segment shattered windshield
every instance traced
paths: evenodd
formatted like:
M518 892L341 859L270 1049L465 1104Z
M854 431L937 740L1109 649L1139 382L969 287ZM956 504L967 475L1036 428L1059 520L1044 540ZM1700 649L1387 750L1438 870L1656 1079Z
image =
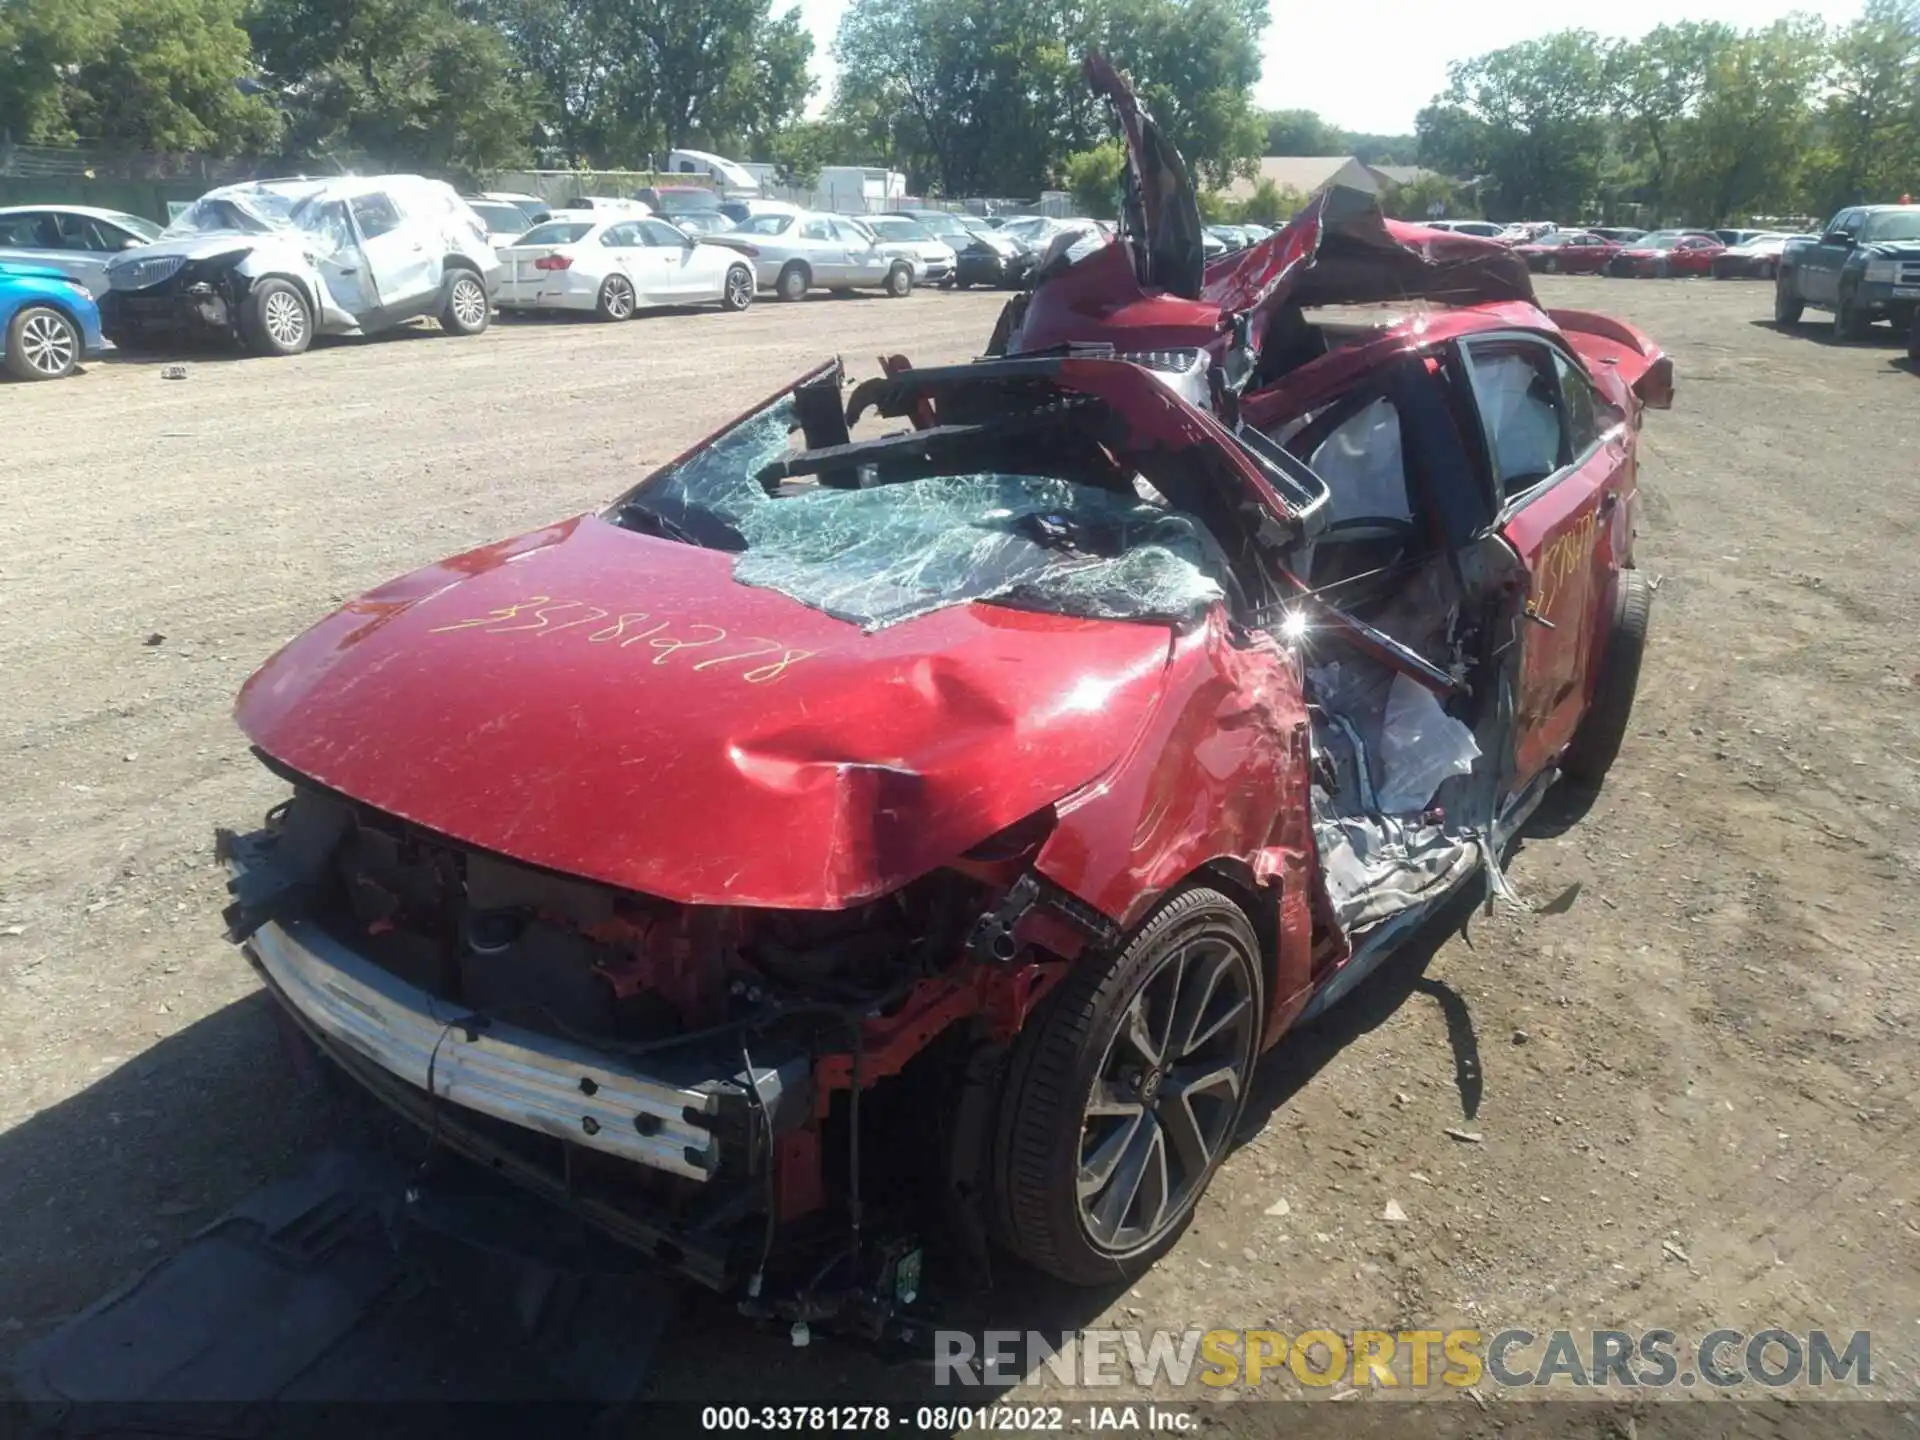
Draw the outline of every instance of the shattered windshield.
M910 451L863 462L856 451L845 470L779 479L782 461L799 463L798 406L791 394L740 423L685 461L655 476L613 508L608 517L630 529L735 553L734 579L744 585L770 589L870 631L954 605L981 600L1092 618L1184 620L1196 618L1224 595L1228 565L1212 537L1190 517L1172 510L1143 479L1125 475L1090 436L1077 435L1066 418L1053 416L1050 431L978 452L1023 456L1018 466L974 466L975 455L956 452L949 467Z
M222 232L263 233L289 228L294 224L293 213L311 193L311 187L290 194L258 186L209 194L192 203L171 222L164 233L170 237Z

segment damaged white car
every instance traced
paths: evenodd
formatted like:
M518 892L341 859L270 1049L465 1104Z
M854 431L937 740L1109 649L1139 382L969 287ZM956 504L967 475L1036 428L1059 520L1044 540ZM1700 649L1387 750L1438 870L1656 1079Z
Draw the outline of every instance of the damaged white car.
M284 356L302 353L316 335L367 335L431 315L449 334L472 335L487 329L502 268L481 220L448 184L410 175L250 182L212 190L181 213L156 242L111 261L101 308L104 333L119 347L138 350L200 338L228 338L261 355Z

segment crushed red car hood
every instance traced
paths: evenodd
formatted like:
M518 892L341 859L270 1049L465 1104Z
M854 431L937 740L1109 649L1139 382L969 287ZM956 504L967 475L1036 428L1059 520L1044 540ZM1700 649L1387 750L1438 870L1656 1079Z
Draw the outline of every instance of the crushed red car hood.
M453 839L533 864L683 903L839 909L894 889L1097 778L1125 755L1159 697L1171 648L1169 626L1058 617L977 603L952 607L869 634L777 593L736 583L730 555L642 535L586 516L424 568L347 605L284 648L246 683L235 712L241 727L266 756L319 784Z
M1247 313L1251 340L1257 346L1271 318L1289 304L1302 307L1418 300L1456 306L1535 300L1526 258L1493 241L1385 218L1372 195L1336 186L1323 193L1269 239L1208 266L1197 297L1189 299L1139 281L1125 244L1108 246L1039 285L1031 296L1008 353L1032 353L1074 342L1109 342L1128 350L1198 346L1218 351L1226 344L1226 325L1235 314Z

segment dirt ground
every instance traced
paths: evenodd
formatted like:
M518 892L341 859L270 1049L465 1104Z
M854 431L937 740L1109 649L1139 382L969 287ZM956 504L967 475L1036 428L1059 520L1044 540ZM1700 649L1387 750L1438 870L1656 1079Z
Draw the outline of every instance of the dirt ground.
M1824 324L1777 332L1763 285L1566 279L1541 284L1548 303L1613 311L1645 327L1676 357L1678 406L1648 418L1639 563L1658 578L1654 637L1631 738L1609 784L1583 815L1552 804L1511 861L1513 884L1559 913L1472 915L1426 938L1334 1014L1271 1057L1242 1143L1175 1252L1131 1291L1081 1296L1010 1276L981 1312L996 1326L1367 1328L1871 1329L1876 1390L1920 1396L1920 1001L1920 677L1915 426L1920 387L1889 333L1856 348L1830 345ZM996 297L921 294L595 324L506 324L473 341L416 332L280 361L197 359L172 383L153 364L100 362L69 383L0 386L0 792L0 1355L17 1349L157 1257L341 1125L326 1095L296 1086L251 973L221 937L213 826L254 821L280 794L229 722L231 697L260 660L340 600L419 563L591 507L828 352L864 375L889 350L934 362L972 354L992 327ZM740 1401L901 1393L900 1382L845 1346L796 1352L710 1302L695 1302L653 1381L655 1395Z

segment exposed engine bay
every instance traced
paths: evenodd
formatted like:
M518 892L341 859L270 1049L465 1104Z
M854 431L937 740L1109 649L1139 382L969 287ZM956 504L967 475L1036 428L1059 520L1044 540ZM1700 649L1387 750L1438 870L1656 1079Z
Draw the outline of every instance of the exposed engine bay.
M969 1075L1066 965L1011 941L1015 927L1047 908L1032 885L997 883L1033 846L1022 832L992 838L960 863L863 906L804 912L682 905L548 872L458 844L305 783L251 836L221 832L220 848L235 876L230 931L306 1033L366 1086L446 1145L565 1205L671 1268L781 1320L828 1321L881 1340L901 1325L921 1284L920 1221L944 1211L959 1246L983 1245L953 1156L976 1155L983 1085ZM1065 951L1082 939L1063 911L1053 917ZM297 955L323 961L314 984Z

